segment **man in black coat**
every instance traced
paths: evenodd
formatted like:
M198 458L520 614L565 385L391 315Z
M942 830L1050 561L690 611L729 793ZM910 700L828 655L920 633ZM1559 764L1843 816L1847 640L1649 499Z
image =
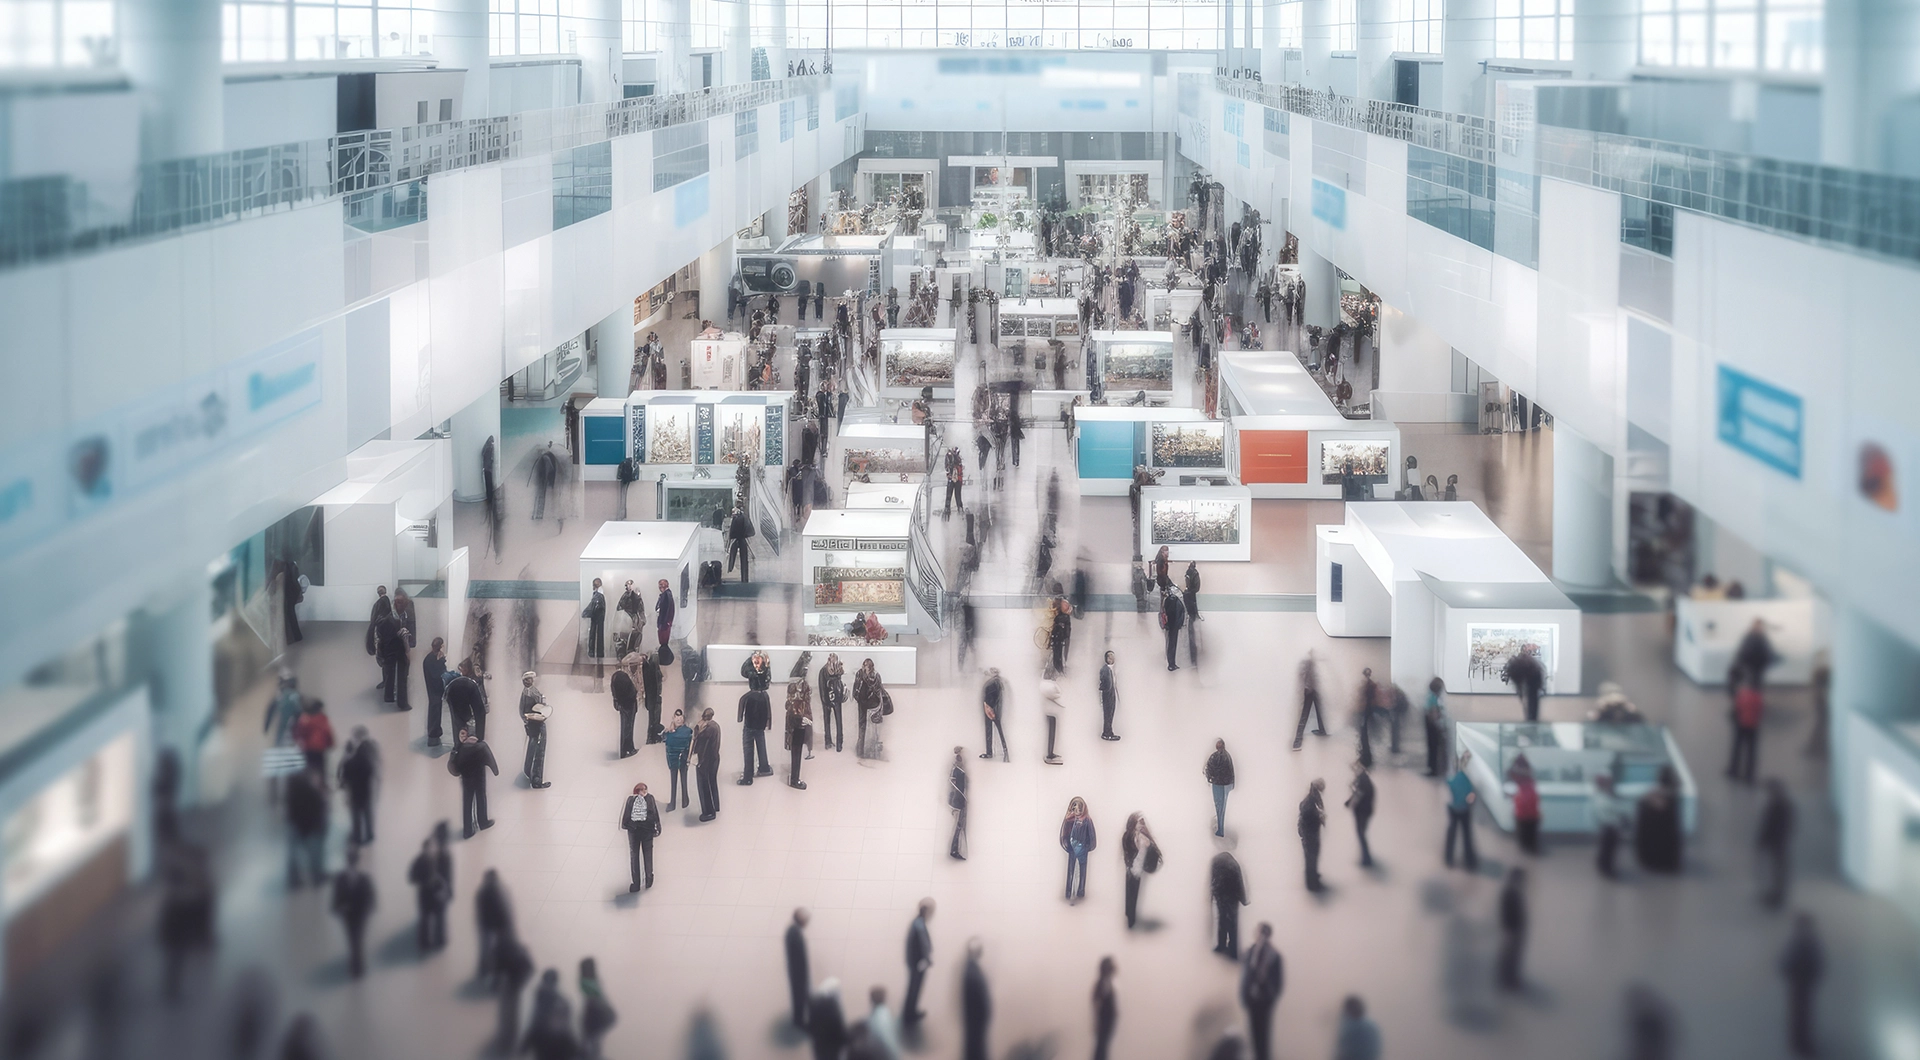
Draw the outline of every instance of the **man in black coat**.
M1164 633L1167 668L1169 672L1178 670L1177 659L1177 648L1180 630L1185 625L1185 607L1179 596L1169 592L1163 594L1160 621Z
M1736 676L1743 676L1756 690L1763 686L1765 672L1774 662L1774 652L1763 619L1756 618L1736 649L1733 666Z
M366 924L376 905L374 885L366 873L359 869L359 848L350 845L347 850L345 868L335 876L330 910L341 919L347 935L349 972L353 978L361 978L364 973L364 936Z
M1317 686L1317 666L1313 653L1309 651L1299 667L1299 680L1302 691L1301 708L1292 745L1292 750L1299 751L1303 745L1308 717L1312 716L1315 722L1314 734L1320 736L1329 735L1324 727L1324 719Z
M710 821L716 817L720 807L718 781L720 766L720 730L711 708L703 708L700 722L695 728L691 749L695 759L695 778L701 806L700 821Z
M992 1003L989 987L980 962L984 945L976 938L969 941L967 961L963 975L964 1060L989 1060L988 1034L992 1015Z
M1508 872L1499 900L1499 921L1501 941L1497 962L1497 983L1504 990L1518 990L1521 985L1521 964L1528 927L1528 910L1524 888L1526 873L1522 867L1512 867Z
M399 615L390 611L375 623L376 656L381 665L383 677L383 701L395 704L399 710L409 710L408 688L410 673L410 661L405 623Z
M628 832L630 851L630 893L636 893L644 887L651 888L653 881L653 841L662 831L661 816L656 800L648 791L646 783L637 783L624 804L620 824ZM644 858L644 880L641 872Z
M655 653L643 653L640 662L640 681L643 700L649 719L646 740L648 744L661 743L663 730L661 723L663 673Z
M496 776L499 772L497 763L488 745L469 730L460 737L460 745L449 757L449 771L461 779L463 814L463 836L470 839L477 829L490 828L493 823L487 814L486 797L486 775L489 770Z
M906 942L906 960L909 971L909 979L900 1019L903 1024L913 1024L923 1019L926 1014L918 1006L927 971L930 966L932 949L928 923L934 913L935 904L932 898L920 901L917 914L910 926Z
M658 643L662 648L666 647L671 639L673 625L677 611L675 599L672 589L667 580L661 578L658 582L658 594L655 611L656 629ZM683 567L682 576L686 578L686 571Z
M1502 679L1513 687L1523 704L1525 721L1532 722L1538 721L1539 702L1545 677L1544 669L1538 659L1536 646L1527 643L1518 654L1510 657L1503 668Z
M590 600L582 612L582 617L588 621L587 655L591 658L598 659L605 656L605 623L607 604L602 585L602 578L593 578Z
M1757 836L1757 845L1761 855L1765 884L1761 899L1768 908L1776 909L1783 905L1788 894L1790 857L1796 812L1783 783L1775 777L1766 782L1766 797Z
M1248 1014L1253 1060L1269 1060L1271 1053L1271 1038L1273 1014L1284 988L1284 967L1282 957L1271 942L1272 926L1263 922L1259 927L1257 940L1248 952L1243 963L1240 987L1240 999Z
M447 681L447 662L444 638L437 637L432 640L429 653L422 660L423 679L428 695L428 710L426 735L428 748L442 745L443 731L442 723L444 694Z
M1302 842L1305 865L1305 882L1308 890L1315 893L1324 887L1317 869L1321 843L1321 835L1325 822L1325 814L1322 793L1326 784L1323 779L1317 778L1310 783L1309 791L1299 805L1297 830Z
M807 946L804 930L809 920L809 914L805 908L795 908L790 924L785 933L784 944L791 1003L791 1016L794 1026L804 1029L807 1025L807 1011L811 982Z
M850 1041L850 1036L838 980L830 977L812 994L807 1015L807 1027L815 1060L841 1060Z
M620 718L620 743L619 754L622 759L638 753L634 741L634 727L639 707L639 691L627 665L615 669L609 681L610 692L614 707Z
M743 505L738 505L731 515L727 535L729 541L728 570L733 570L737 557L741 585L749 582L749 567L750 553L747 542L756 533Z
M356 726L336 771L339 784L347 796L350 813L350 844L362 845L372 842L374 837L373 799L379 776L379 757L377 745L372 741L365 726Z
M422 955L446 945L445 916L446 908L452 897L451 859L443 843L431 838L422 842L420 852L411 863L408 872L408 881L415 888L418 918L417 927L417 946Z
M1240 907L1249 903L1243 874L1240 865L1230 852L1222 851L1213 858L1210 868L1210 890L1217 921L1216 945L1212 951L1238 961L1240 954L1238 936L1238 915Z
M473 662L469 659L459 662L456 675L446 683L446 704L454 735L455 750L458 749L460 733L470 728L477 737L484 740L487 709L484 689Z
M752 784L755 776L771 776L773 772L766 751L766 731L771 727L771 705L767 690L771 682L770 663L763 652L756 651L742 666L741 673L750 686L739 702L737 720L742 726L742 742L744 758L743 772L738 783L743 786ZM754 765L757 748L758 768Z
M511 902L496 870L488 868L476 893L474 905L476 926L479 937L477 978L490 987L498 986L503 971L502 954L506 943L515 933Z

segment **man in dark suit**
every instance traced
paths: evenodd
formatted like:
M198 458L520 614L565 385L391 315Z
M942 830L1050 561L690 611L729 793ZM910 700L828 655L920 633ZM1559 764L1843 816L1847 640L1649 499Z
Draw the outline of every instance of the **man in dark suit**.
M1163 596L1161 612L1161 623L1164 633L1168 672L1179 670L1177 663L1177 649L1180 631L1185 623L1185 607L1179 596L1171 592L1165 592Z
M792 1022L797 1027L806 1028L808 1000L811 989L809 962L804 930L809 920L809 914L805 908L795 908L791 922L785 934L785 953L790 992Z
M918 1006L927 970L930 966L932 946L927 924L934 913L935 904L932 898L920 901L917 914L910 926L906 944L906 959L909 970L909 979L901 1017L902 1023L913 1024L924 1018L925 1014Z
M583 610L582 615L588 622L587 654L591 658L597 659L605 657L605 621L607 606L601 579L596 577L592 583L592 589L589 602Z
M1310 892L1319 892L1323 886L1318 870L1318 861L1321 844L1321 835L1325 822L1325 813L1322 793L1325 787L1324 779L1316 778L1310 784L1309 791L1299 805L1297 830L1302 842L1305 865L1305 885Z
M1241 906L1249 904L1243 873L1237 861L1230 852L1222 851L1212 859L1210 874L1210 887L1217 918L1217 941L1213 952L1239 960L1238 928L1238 913Z
M720 766L720 733L712 708L703 708L701 723L695 729L691 750L696 758L696 782L701 806L700 821L710 821L716 817L720 807L718 781Z
M1502 670L1502 680L1512 686L1522 702L1525 720L1532 723L1538 720L1539 702L1545 679L1545 671L1538 658L1536 645L1526 643L1519 654L1509 657Z
M992 1005L989 987L980 962L984 946L976 937L968 942L968 956L963 975L964 1060L989 1060L988 1036L992 1012Z
M375 623L376 655L381 665L383 677L383 701L396 704L398 710L410 710L408 690L410 674L410 658L408 652L406 625L398 613L390 611Z
M335 876L331 902L332 912L340 918L347 934L349 953L349 968L351 976L358 979L364 975L364 936L366 924L375 907L376 897L373 883L366 873L359 868L359 848L349 845L346 854L346 867Z
M630 849L630 893L639 892L643 886L650 888L653 882L653 840L662 832L661 815L655 799L648 791L646 783L637 783L624 805L620 825L627 830ZM641 873L644 858L644 879Z
M756 533L743 505L736 507L730 518L727 536L729 541L728 552L728 570L732 570L737 558L739 566L741 584L746 584L749 580L749 569L750 553L747 542Z
M473 662L469 658L458 663L458 675L446 683L446 703L455 736L456 751L459 745L459 734L470 728L478 738L484 740L487 709L484 690Z
M471 838L476 830L491 827L493 823L487 814L486 797L486 773L490 770L495 776L500 771L489 747L469 729L460 736L460 745L449 757L449 771L460 778L462 791L464 837Z
M1240 988L1240 999L1248 1013L1253 1060L1270 1060L1273 1013L1284 986L1284 970L1281 956L1271 942L1272 930L1270 923L1259 924L1257 941L1248 952L1243 964Z
M620 717L620 757L625 758L637 753L633 737L633 731L639 705L639 693L633 677L625 665L615 669L610 679L609 685L614 707Z
M741 667L742 677L747 680L749 688L739 701L737 721L741 723L744 766L739 785L752 785L755 776L771 776L773 771L769 762L766 747L766 731L771 727L771 705L767 690L771 681L770 664L764 652L756 651ZM758 754L758 769L755 764L756 749Z
M643 652L639 663L640 686L649 719L646 742L652 744L661 742L663 730L661 723L663 673L655 653Z
M664 648L671 639L673 625L677 609L673 592L668 581L661 578L658 582L659 594L656 603L656 631L659 645Z

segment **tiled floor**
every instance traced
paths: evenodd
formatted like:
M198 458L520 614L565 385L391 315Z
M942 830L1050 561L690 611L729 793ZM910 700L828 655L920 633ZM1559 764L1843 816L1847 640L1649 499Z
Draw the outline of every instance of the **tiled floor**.
M1245 867L1253 899L1242 926L1272 921L1289 973L1275 1038L1282 1058L1329 1056L1341 997L1358 992L1370 1002L1392 1057L1623 1056L1623 988L1651 983L1680 1013L1682 1057L1782 1056L1782 988L1773 968L1787 922L1758 908L1750 860L1757 796L1721 780L1725 702L1675 672L1659 613L1586 617L1588 684L1617 679L1652 717L1672 725L1702 785L1700 823L1682 878L1597 881L1586 843L1553 841L1534 869L1527 991L1507 997L1491 989L1497 873L1524 857L1482 817L1480 875L1441 867L1442 795L1411 766L1420 748L1378 770L1377 867L1363 872L1342 801L1354 739L1350 727L1290 754L1296 660L1316 650L1341 721L1362 667L1385 661L1385 641L1326 639L1310 612L1216 611L1200 626L1201 664L1168 674L1151 620L1130 612L1093 614L1075 631L1060 768L1043 765L1031 616L1021 609L984 610L980 660L1010 675L1012 763L979 761L978 671L958 672L949 642L925 647L919 687L898 689L882 763L822 750L805 768L806 792L767 778L745 789L723 773L721 817L708 825L676 810L657 846L657 886L629 896L621 800L636 779L667 792L659 748L616 759L616 717L595 678L548 674L541 681L554 705L546 791L515 782L523 738L501 708L492 724L504 776L491 786L496 828L459 844L450 947L425 961L414 954L406 862L436 819L458 819L458 786L421 746L424 717L380 708L359 628L317 627L297 660L304 688L327 700L338 726L369 725L387 756L378 838L369 855L380 893L369 976L346 980L341 935L315 891L285 892L280 835L252 766L262 689L228 725L240 784L217 835L222 880L221 953L196 1013L254 967L278 982L285 1011L314 1011L340 1057L474 1056L492 1030L491 1000L473 985L472 893L482 869L496 868L509 885L523 933L542 968L596 957L620 1015L608 1056L680 1056L696 1009L714 1014L731 1058L801 1055L787 1031L780 934L794 906L809 906L813 974L839 977L858 1016L869 984L885 984L898 1007L905 930L919 898L938 901L922 1056L958 1052L958 982L967 938L981 937L995 997L994 1056L1083 1056L1092 1044L1087 998L1101 954L1120 962L1120 1058L1194 1058L1237 1017L1234 966L1212 955L1205 873L1215 850L1232 849ZM1839 882L1823 767L1800 754L1808 717L1801 693L1780 692L1762 746L1763 770L1787 778L1801 806L1795 902L1819 915L1831 966L1820 1009L1827 1056L1902 1058L1920 1055L1920 970L1913 929L1894 909ZM1408 450L1451 469L1543 566L1550 530L1550 438L1408 433ZM1339 518L1338 504L1262 502L1255 566L1207 565L1209 594L1310 592L1310 525ZM611 485L587 489L578 521L509 534L501 570L565 579L584 536L612 509ZM1087 546L1106 592L1124 592L1125 500L1077 503L1067 488L1062 557ZM1142 929L1124 930L1119 838L1132 811L1147 813L1168 861L1145 885ZM1085 903L1065 904L1056 822L1073 795L1087 798L1100 832ZM1329 780L1324 895L1304 891L1293 808L1314 776ZM783 595L703 606L715 640L754 625L768 642L797 619ZM970 861L948 860L944 773L955 745L963 746L974 786ZM1037 505L1010 504L1009 546L990 556L978 583L983 592L1016 592L1037 521ZM1201 768L1214 738L1226 738L1240 771L1225 840L1214 840ZM1094 653L1110 645L1121 658L1120 743L1099 741ZM1035 497L1044 471L1068 463L1059 431L1037 431L1008 495ZM177 1017L151 1023L178 1055L212 1055L216 1024ZM706 696L722 717L727 761L738 761L737 685L715 684ZM1518 712L1507 697L1455 697L1459 718L1507 718ZM1549 700L1548 718L1580 718L1587 698ZM571 605L542 603L543 620L563 630ZM471 542L477 522L463 510L454 534ZM678 675L668 681L668 710L682 701Z

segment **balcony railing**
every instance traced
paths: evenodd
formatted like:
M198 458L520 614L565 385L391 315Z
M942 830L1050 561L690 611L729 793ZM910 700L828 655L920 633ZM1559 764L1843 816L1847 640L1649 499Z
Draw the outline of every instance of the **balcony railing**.
M648 130L671 127L830 90L832 75L822 74L523 113L386 130L367 130L334 137L155 163L138 168L130 207L115 209L97 202L82 181L56 176L0 182L0 268L17 266L345 196L377 208L361 211L374 227L390 227L426 217L424 179L434 174L512 159L537 157ZM364 229L370 226L350 216L349 223Z

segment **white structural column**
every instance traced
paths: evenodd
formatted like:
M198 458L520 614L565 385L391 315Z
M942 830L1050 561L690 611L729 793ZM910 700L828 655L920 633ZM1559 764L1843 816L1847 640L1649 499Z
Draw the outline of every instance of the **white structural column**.
M751 5L748 0L723 0L722 6L727 20L727 31L722 52L722 67L721 84L741 84L751 80L752 29L751 20Z
M217 0L144 0L119 6L119 62L135 92L141 123L141 158L150 162L212 154L223 150L224 128L221 3Z
M606 102L623 98L623 17L621 0L575 0L573 17L567 21L574 34L574 47L581 61L581 103Z
M1574 10L1574 39L1573 68L1575 78L1611 81L1623 81L1628 79L1637 61L1639 4L1634 0L1578 0Z
M736 265L733 238L729 238L703 254L699 259L699 306L702 319L724 322L726 307L726 287L732 280Z
M1285 69L1284 50L1281 45L1281 13L1279 0L1255 0L1263 5L1261 34L1259 44L1259 68L1264 82L1277 84L1285 80Z
M663 94L686 92L694 86L691 56L691 0L662 0L660 7L662 14L660 68L656 71L657 91Z
M1561 583L1575 586L1604 587L1612 584L1613 459L1605 452L1564 425L1555 425L1554 435L1553 530L1553 577Z
M602 397L625 397L629 390L634 351L634 313L629 304L620 308L592 327L597 359L597 394Z
M485 118L493 114L490 92L490 44L488 0L440 0L434 15L432 45L434 54L446 68L465 70L460 117L464 119Z
M787 9L785 0L763 0L753 6L753 30L756 46L765 48L770 78L777 80L786 76L787 54Z
M1230 75L1239 67L1239 56L1234 43L1237 32L1237 13L1236 0L1220 0L1223 32L1221 42L1222 48L1216 64ZM1247 0L1238 0L1243 5Z
M1337 271L1331 261L1313 252L1303 244L1299 253L1299 264L1302 280L1305 285L1303 315L1306 324L1327 328L1333 327L1339 321L1339 288Z
M1913 98L1920 95L1920 0L1829 0L1824 13L1825 71L1822 89L1822 161L1829 165L1900 172L1907 176L1920 175L1911 157L1916 139ZM1898 125L1899 151L1894 133Z
M1495 31L1495 0L1445 0L1443 12L1442 73L1442 109L1454 113L1485 115L1489 108L1484 99L1484 63L1494 57Z
M1393 100L1395 96L1394 64L1392 58L1395 40L1393 23L1395 0L1358 0L1356 95L1364 99Z
M207 577L190 575L143 605L138 626L144 664L149 674L154 748L172 748L182 769L179 806L191 806L199 789L202 742L214 709L211 630L212 592Z
M484 447L488 439L494 439L496 485L504 480L504 440L501 436L501 408L497 391L491 389L466 408L454 414L450 422L454 469L454 500L462 502L476 502L485 500L485 479L482 458Z
M1302 84L1317 91L1330 91L1332 87L1333 22L1335 10L1334 0L1302 0Z

